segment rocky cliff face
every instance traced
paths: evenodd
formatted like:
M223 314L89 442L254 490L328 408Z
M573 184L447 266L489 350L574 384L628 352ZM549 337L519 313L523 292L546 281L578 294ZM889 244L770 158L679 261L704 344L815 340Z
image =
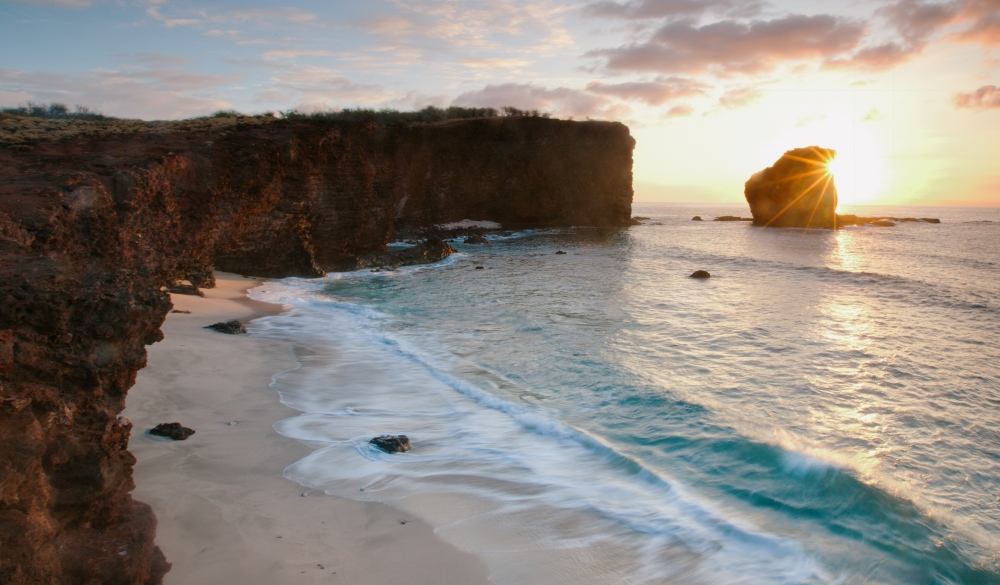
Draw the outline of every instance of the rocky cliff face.
M127 450L130 422L117 419L138 370L145 365L145 346L162 338L159 328L171 304L160 286L183 278L210 287L212 266L259 276L315 276L381 252L396 230L469 218L496 221L508 226L627 225L631 204L631 154L634 142L622 124L519 118L472 120L429 126L394 126L313 120L283 121L261 118L186 121L177 123L46 121L0 118L0 583L159 583L169 566L154 544L155 518L148 507L131 499L133 458Z
M834 228L836 224L837 193L832 176L826 166L837 154L832 150L813 146L789 150L772 166L752 175L745 185L745 195L751 210L754 225L774 227L813 227Z

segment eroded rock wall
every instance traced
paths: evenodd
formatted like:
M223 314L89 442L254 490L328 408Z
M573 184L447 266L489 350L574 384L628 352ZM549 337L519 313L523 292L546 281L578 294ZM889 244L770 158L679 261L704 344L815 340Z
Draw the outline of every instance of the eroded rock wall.
M512 227L570 225L626 225L630 216L632 139L622 124L528 119L475 120L432 126L391 127L357 123L248 119L175 123L93 122L38 128L32 120L0 119L0 584L158 583L169 566L154 545L155 519L149 507L131 498L133 458L127 450L131 424L118 418L138 370L145 365L145 346L161 339L160 326L171 304L160 286L183 277L208 286L213 266L257 276L311 276L384 248L397 229L470 218L497 221Z

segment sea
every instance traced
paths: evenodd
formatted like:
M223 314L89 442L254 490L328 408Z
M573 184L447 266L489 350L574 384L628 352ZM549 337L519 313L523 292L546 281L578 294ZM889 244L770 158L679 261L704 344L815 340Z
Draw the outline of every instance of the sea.
M716 215L749 215L746 205L636 203L632 213L649 218L634 227L545 229L487 234L488 244L451 243L460 252L437 264L267 282L250 293L254 299L285 304L286 312L252 321L251 334L293 343L299 366L272 378L281 401L301 413L275 424L276 431L310 445L312 453L285 469L287 479L336 496L389 503L405 516L428 521L442 539L483 559L496 584L1000 584L1000 208L849 207L842 213L939 218L941 222L823 229L757 228L746 222L711 222ZM369 444L371 437L407 434L413 450L388 455ZM711 272L708 280L689 277L696 269Z

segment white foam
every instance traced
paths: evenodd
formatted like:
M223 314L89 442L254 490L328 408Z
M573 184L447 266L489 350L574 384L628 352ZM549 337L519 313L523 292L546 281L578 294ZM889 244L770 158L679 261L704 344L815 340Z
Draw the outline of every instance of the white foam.
M459 221L436 225L435 228L443 230L464 229L470 229L474 228L485 229L499 229L502 227L500 223L483 220L476 220L464 219Z
M274 424L277 431L318 448L286 469L286 476L306 486L349 497L389 501L438 525L438 533L458 546L482 555L493 569L496 582L524 582L526 569L510 569L511 556L548 551L529 565L547 575L540 583L612 582L604 571L614 570L614 581L632 583L659 582L680 572L691 582L764 583L826 582L830 579L798 543L765 533L746 522L728 518L674 480L658 474L622 454L604 440L567 425L545 408L503 400L490 391L489 377L467 377L475 367L446 354L430 355L399 337L384 333L392 319L370 307L338 301L320 292L331 279L290 279L266 284L251 292L253 299L283 302L293 308L285 314L257 319L250 326L254 334L287 338L310 349L299 358L303 366L274 379L283 402L304 414ZM367 441L380 434L408 434L414 449L407 454L386 454L371 447ZM468 502L469 513L427 505L446 493L450 501ZM566 568L565 563L579 563L582 550L594 558L582 574ZM331 278L368 277L359 272Z

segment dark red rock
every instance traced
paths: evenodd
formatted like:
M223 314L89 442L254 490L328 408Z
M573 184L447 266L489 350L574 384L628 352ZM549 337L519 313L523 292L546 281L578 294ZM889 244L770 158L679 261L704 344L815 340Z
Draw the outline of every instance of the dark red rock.
M770 227L809 227L836 228L837 193L832 174L828 170L827 165L836 155L835 151L814 146L787 151L774 165L754 174L745 182L745 196L750 207L754 225Z
M138 370L146 365L146 346L162 339L160 327L172 304L162 286L182 280L207 289L212 282L211 267L256 276L317 276L359 257L397 266L405 260L436 261L452 249L439 239L387 259L387 244L398 230L431 226L473 217L515 228L580 225L623 226L630 224L632 139L623 124L519 118L459 121L425 126L385 126L356 122L259 118L189 120L178 122L107 121L103 122L48 121L45 134L27 138L17 119L6 117L0 129L0 559L0 582L36 585L60 583L159 584L170 566L154 543L156 520L149 507L132 499L134 458L127 450L131 424L118 418Z
M148 432L153 435L166 437L178 441L185 440L195 433L194 429L187 428L176 422L170 423L160 423Z

